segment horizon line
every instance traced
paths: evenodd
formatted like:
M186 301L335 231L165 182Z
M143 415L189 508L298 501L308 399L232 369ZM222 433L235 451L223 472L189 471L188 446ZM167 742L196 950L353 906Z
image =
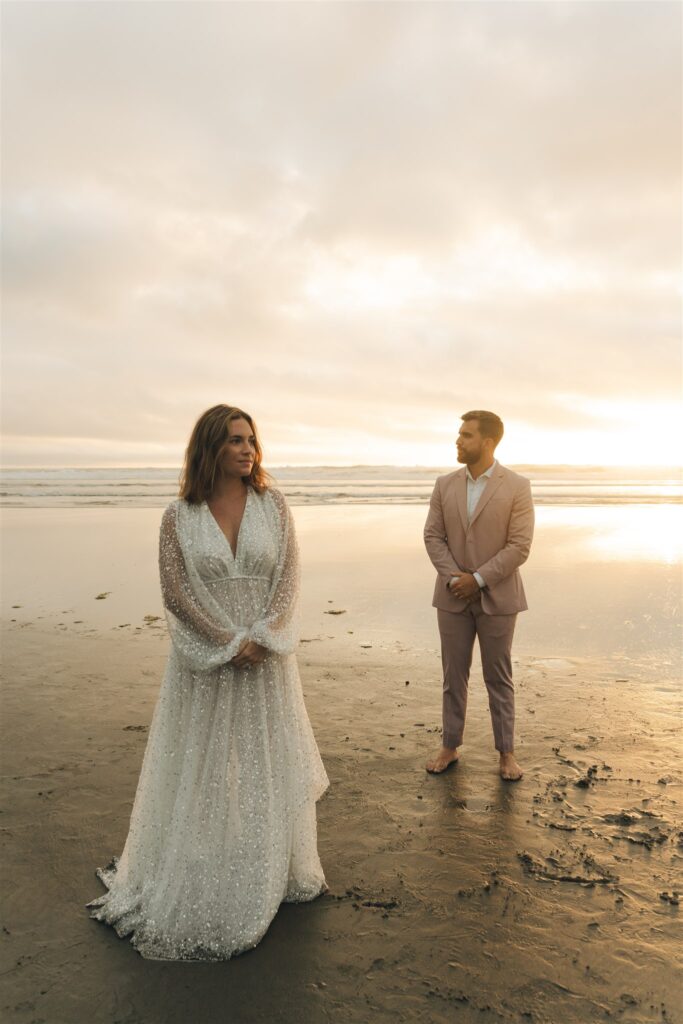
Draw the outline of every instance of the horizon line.
M683 472L683 466L669 462L663 463L609 463L605 461L576 463L521 462L501 463L509 468L530 470L539 469L645 469L652 470L665 469ZM162 469L182 471L182 464L174 463L144 463L114 462L108 463L83 465L53 464L0 465L0 473L8 471L35 470L103 470L112 469L151 470ZM272 466L268 472L285 469L400 469L440 470L450 468L446 465L417 463L403 464L381 462L379 463L285 463ZM456 463L452 469L462 468L461 464Z

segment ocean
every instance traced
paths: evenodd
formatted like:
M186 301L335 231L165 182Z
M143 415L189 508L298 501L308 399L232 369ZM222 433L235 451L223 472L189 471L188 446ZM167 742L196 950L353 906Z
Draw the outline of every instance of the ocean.
M177 496L179 468L93 468L12 468L1 471L0 504L6 507L163 507ZM455 468L374 466L330 467L305 467L288 466L270 468L271 474L292 505L412 505L428 502L436 477ZM534 499L537 505L570 505L678 504L683 502L683 476L680 469L655 467L627 467L511 466L531 480Z

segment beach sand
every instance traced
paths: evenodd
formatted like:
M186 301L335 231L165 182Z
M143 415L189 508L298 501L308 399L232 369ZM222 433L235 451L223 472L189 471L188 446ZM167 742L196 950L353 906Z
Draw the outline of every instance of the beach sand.
M409 1022L677 1022L683 1020L680 964L683 875L680 663L675 640L679 562L652 548L651 533L621 528L621 559L610 554L618 520L612 519L601 548L601 528L547 516L525 575L531 608L521 619L516 655L518 756L527 774L517 785L498 778L483 681L475 658L462 763L439 778L425 774L423 761L440 740L440 669L431 600L432 571L417 541L406 542L424 516L420 509L343 509L333 509L296 509L305 567L300 665L309 712L332 785L318 807L319 848L330 891L310 905L284 905L256 950L222 964L147 962L109 928L90 919L83 905L103 890L93 871L121 851L167 648L149 545L155 543L159 510L29 510L5 519L5 567L10 569L3 593L3 915L3 1020L28 1024L153 1024L279 1022L286 1024ZM652 595L639 602L645 578Z

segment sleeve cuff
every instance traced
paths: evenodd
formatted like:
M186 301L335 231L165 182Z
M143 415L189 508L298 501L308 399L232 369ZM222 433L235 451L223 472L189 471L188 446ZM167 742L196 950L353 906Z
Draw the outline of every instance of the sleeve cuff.
M486 587L486 583L482 577L478 572L474 572L473 575L481 590Z

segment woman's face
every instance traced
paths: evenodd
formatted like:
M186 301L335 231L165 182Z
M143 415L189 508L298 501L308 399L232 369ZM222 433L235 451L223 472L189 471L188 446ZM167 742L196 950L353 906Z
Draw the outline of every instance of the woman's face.
M220 459L220 466L223 476L245 477L250 475L255 460L256 440L249 423L244 418L238 418L231 421L228 426L228 438L221 452Z

